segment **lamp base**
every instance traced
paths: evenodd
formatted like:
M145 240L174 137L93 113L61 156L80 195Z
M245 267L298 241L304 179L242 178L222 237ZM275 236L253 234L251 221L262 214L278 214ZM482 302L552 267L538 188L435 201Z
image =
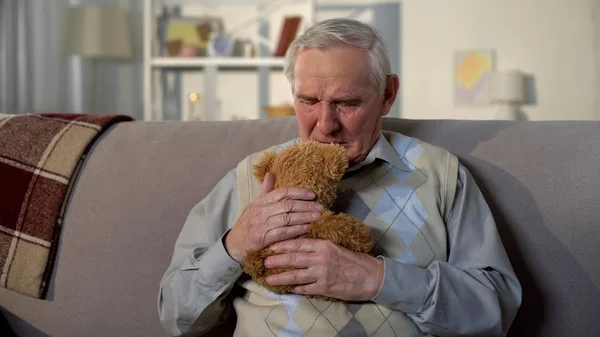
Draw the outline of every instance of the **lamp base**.
M503 104L498 106L494 115L494 119L503 120L518 120L522 119L520 117L519 110L517 105L507 104Z

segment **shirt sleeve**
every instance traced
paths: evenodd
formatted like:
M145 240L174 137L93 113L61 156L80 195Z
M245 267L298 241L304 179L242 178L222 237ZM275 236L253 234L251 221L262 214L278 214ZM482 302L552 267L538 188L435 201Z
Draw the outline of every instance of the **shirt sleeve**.
M497 230L496 225L490 210L474 179L465 167L459 164L458 183L455 199L447 224L449 251L448 261L436 261L425 269L383 257L385 268L384 282L379 292L372 300L391 309L402 311L424 332L439 336L505 336L521 304L521 286L513 270Z
M224 247L223 238L235 220L237 213L237 186L235 170L231 170L202 201L193 208L187 218L176 242L171 262L160 283L158 302L158 309L160 320L165 329L174 336L189 332L202 333L219 324L226 319L231 309L225 298L242 272L242 266L229 256Z

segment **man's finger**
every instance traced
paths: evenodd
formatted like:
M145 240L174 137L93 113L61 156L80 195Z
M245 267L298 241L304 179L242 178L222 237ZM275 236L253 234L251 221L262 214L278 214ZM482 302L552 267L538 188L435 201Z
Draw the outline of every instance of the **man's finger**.
M271 204L266 204L264 210L264 214L276 215L285 213L306 212L319 212L323 211L323 206L318 203L314 201L296 200L286 200Z
M317 251L319 244L321 240L313 239L308 239L305 238L301 239L288 240L276 243L269 248L278 254L297 252L309 253Z
M316 263L311 260L311 254L307 253L289 253L285 254L274 255L270 256L265 259L265 268L292 268L296 269L307 268Z
M263 196L272 191L274 187L275 181L273 174L271 172L267 172L263 180L263 183L259 192L259 196Z
M284 187L272 191L266 194L262 197L266 203L275 203L284 200L314 200L315 194L311 191L307 189L298 187Z
M265 223L267 230L272 230L281 227L291 226L305 224L309 224L316 221L320 218L321 214L322 213L315 211L311 212L306 212L286 213L278 214L271 216L267 219Z
M268 276L265 281L271 285L294 285L307 284L316 282L316 278L310 273L308 269L298 269L296 270L290 271Z
M307 224L303 224L305 225L300 225L280 227L272 230L268 231L265 236L265 245L269 245L277 242L294 238L305 234L309 231L311 226Z

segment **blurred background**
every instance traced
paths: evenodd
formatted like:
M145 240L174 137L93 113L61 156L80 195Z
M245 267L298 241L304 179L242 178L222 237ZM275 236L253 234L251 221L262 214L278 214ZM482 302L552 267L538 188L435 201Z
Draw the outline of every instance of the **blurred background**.
M286 0L282 1L228 0L0 0L0 112L15 113L55 112L128 114L139 120L226 120L266 118L293 114L290 87L283 73L283 53L294 38L314 23L331 17L348 17L368 23L380 31L388 46L393 71L400 76L401 90L390 116L411 119L512 119L535 120L600 120L600 105L597 94L600 90L600 0Z

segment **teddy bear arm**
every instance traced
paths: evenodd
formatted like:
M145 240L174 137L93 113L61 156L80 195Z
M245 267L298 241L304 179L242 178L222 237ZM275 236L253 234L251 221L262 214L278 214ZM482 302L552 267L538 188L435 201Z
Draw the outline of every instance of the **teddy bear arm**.
M293 269L275 268L270 269L264 267L264 262L267 257L276 254L271 250L267 248L261 250L252 250L247 252L246 255L243 268L245 273L251 276L255 282L269 290L276 293L289 293L293 286L274 286L267 283L266 279L268 276L277 274L292 270Z
M311 228L306 237L317 239L329 240L341 246L354 251L364 253L370 253L373 248L373 243L370 228L354 217L344 213L340 213L336 214L330 211L325 211L319 220L312 224Z
M265 176L267 172L271 171L273 165L277 157L276 153L272 152L265 152L262 156L259 162L253 166L253 174L262 185Z

